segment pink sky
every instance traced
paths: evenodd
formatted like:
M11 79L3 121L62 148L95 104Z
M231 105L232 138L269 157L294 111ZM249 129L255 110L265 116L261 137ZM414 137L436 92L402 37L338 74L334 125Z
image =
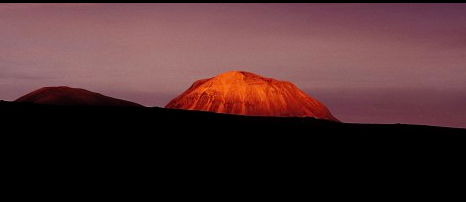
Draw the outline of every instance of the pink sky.
M225 71L236 70L250 71L265 76L292 82L300 88L327 105L335 116L344 122L408 123L466 127L466 4L0 4L0 99L12 100L35 89L45 86L65 85L79 87L150 106L164 106L168 101L188 88L195 80L212 77Z

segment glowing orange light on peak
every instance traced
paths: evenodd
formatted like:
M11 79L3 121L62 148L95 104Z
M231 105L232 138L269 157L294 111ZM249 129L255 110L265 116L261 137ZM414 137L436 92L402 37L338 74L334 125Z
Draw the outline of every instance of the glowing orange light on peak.
M209 79L203 79L195 82L189 89L166 105L166 108L207 111L219 113L223 113L243 115L260 116L295 117L312 117L334 121L338 121L322 103L308 96L293 84L289 82L276 80L272 78L267 78L253 73L242 71L230 71Z

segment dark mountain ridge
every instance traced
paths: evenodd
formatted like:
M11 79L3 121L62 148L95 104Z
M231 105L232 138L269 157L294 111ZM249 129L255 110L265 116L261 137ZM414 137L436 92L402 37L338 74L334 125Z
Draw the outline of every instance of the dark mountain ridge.
M41 88L25 95L14 101L19 102L41 104L51 105L74 106L108 106L131 107L142 107L142 105L136 103L114 98L110 97L83 89L77 88L73 88L65 86L61 86L57 87L47 87Z

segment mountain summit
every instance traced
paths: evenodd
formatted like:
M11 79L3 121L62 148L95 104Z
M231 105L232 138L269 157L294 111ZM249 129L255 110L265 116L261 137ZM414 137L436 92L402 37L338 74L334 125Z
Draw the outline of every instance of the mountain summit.
M25 95L14 101L16 102L20 102L40 104L55 105L78 106L107 106L130 107L143 107L141 105L131 102L110 97L106 96L83 89L66 87L67 86L62 86L58 87L45 87L32 92Z
M221 113L256 116L295 117L312 117L334 121L338 121L323 104L307 95L293 84L285 81L280 81L270 78L266 78L252 73L241 71L233 71L224 73L212 78L197 81L186 91L166 105L166 108L206 111Z

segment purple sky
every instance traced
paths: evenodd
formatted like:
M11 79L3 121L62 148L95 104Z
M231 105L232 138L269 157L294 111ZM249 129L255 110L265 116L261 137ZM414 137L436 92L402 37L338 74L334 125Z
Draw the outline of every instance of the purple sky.
M79 87L150 106L162 106L189 87L195 80L212 77L225 71L236 70L250 71L265 76L292 82L310 95L326 104L335 116L345 122L384 123L410 123L461 127L466 128L466 4L9 4L1 3L0 11L0 99L13 100L39 87L63 85Z

